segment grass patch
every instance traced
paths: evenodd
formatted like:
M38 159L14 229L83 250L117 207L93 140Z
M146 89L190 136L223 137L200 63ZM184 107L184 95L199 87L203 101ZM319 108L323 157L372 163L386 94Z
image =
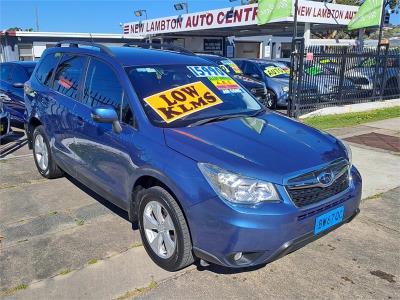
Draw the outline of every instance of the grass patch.
M93 258L94 259L90 259L87 263L90 265L97 263L99 261L97 259Z
M393 118L400 117L400 105L395 107L387 108L368 111L351 113L336 115L322 116L307 118L303 120L304 123L319 129L324 129L335 128L348 127L381 120Z
M50 216L55 215L59 213L56 211L52 211L47 214Z
M80 226L84 225L85 222L84 219L78 218L75 219L76 225Z
M116 300L123 300L132 298L143 294L157 287L158 286L157 282L155 282L152 278L152 280L148 286L146 287L141 288L137 288L133 290L127 292L123 295L115 299Z
M66 275L72 271L69 269L64 269L58 273L60 274L58 275Z
M12 288L0 291L0 297L3 297L10 296L16 293L17 291L26 289L29 286L26 284L21 284L17 286Z

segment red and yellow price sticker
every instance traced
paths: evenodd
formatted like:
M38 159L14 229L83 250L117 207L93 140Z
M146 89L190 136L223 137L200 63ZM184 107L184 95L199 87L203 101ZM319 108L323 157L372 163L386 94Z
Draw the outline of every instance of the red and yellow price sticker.
M200 81L189 84L184 85L158 93L145 98L144 100L167 124L183 117L208 108L224 102L205 85Z

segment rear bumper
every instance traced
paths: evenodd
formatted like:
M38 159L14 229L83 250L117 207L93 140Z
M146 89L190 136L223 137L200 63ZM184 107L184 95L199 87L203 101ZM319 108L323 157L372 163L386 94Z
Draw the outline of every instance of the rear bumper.
M359 212L359 205L361 197L361 177L354 167L352 173L353 179L349 189L342 193L313 206L302 209L296 208L286 194L282 203L272 203L253 208L233 207L218 198L211 199L191 207L188 213L188 219L192 235L193 249L196 256L210 262L229 267L239 268L253 266L270 262L298 249L328 233L346 223L350 222ZM339 206L344 206L344 214L342 222L315 236L314 232L315 218ZM234 255L239 252L243 253L242 259L234 260Z

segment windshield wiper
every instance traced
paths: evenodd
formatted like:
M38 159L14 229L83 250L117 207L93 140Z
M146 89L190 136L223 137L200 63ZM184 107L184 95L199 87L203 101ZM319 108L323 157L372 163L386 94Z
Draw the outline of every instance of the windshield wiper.
M225 115L212 117L199 120L188 125L187 127L192 127L206 124L207 123L215 122L229 119L234 118L244 117L248 117L248 115L244 114L233 114L229 115Z
M265 112L265 109L261 109L252 114L242 114L244 113L238 114L234 114L218 116L202 119L192 123L187 126L187 127L191 127L203 125L208 123L221 121L234 118L251 117L253 117L260 114L260 113Z

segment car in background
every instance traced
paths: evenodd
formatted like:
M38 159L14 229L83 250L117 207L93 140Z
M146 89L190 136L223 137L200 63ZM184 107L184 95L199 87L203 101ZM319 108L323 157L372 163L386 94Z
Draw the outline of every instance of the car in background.
M248 76L252 77L258 80L262 80L266 85L267 90L271 97L267 107L272 108L279 106L287 107L288 103L289 93L289 73L288 68L282 68L282 66L273 61L264 60L258 59L234 59L233 61L242 69L244 74Z
M12 133L11 129L10 118L10 113L5 111L3 102L1 98L1 93L0 95L0 144L1 144L3 139Z
M376 92L376 95L379 95L382 85L383 96L397 95L400 94L400 57L397 55L389 55L386 59L386 70L383 65L377 65L374 57L364 59L355 66L349 69L345 72L345 76L351 80L363 90L372 93L375 88Z
M319 96L322 101L329 101L335 94L339 93L340 85L340 76L336 75L331 69L327 68L322 65L318 63L312 62L306 62L304 66L303 82L306 84L312 84L316 86ZM358 89L350 79L344 78L343 81L341 91L344 97L353 95Z
M4 107L4 111L10 113L11 125L19 128L23 128L25 120L24 84L30 77L36 65L36 62L15 61L15 62L0 63L0 92Z
M231 60L227 58L221 56L209 54L196 54L199 56L218 65L223 71L227 73L234 78L241 84L250 92L262 103L268 107L269 106L268 102L270 101L270 94L267 92L265 84L261 81L257 80L252 77L244 75L241 69Z

